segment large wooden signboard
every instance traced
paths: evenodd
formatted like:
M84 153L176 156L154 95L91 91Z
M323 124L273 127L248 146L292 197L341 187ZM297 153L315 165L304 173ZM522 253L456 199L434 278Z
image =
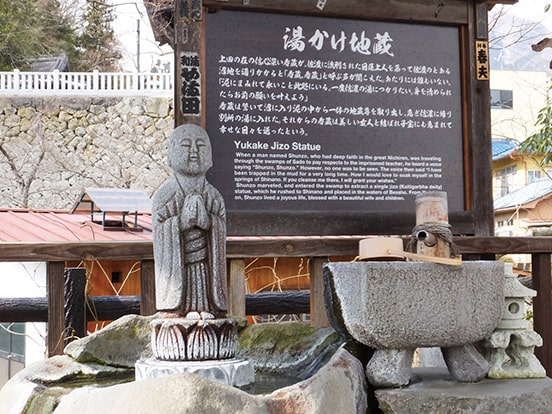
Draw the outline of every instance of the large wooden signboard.
M228 209L238 211L294 211L307 210L341 212L356 211L370 212L381 211L413 212L415 194L424 191L447 191L449 208L459 211L464 208L461 87L459 45L459 29L448 27L230 11L207 14L206 57L206 125L213 144L215 164L210 173L210 181L222 191Z
M483 63L479 44L487 44L485 24L487 3L454 0L446 5L428 0L420 8L404 0L378 8L369 7L370 2L342 2L316 6L318 10L304 0L286 6L287 2L272 3L204 0L203 14L198 13L198 0L177 1L177 59L181 75L177 82L176 123L195 122L205 126L213 143L214 165L207 177L222 193L227 204L229 235L407 234L415 224L415 194L430 191L445 191L448 196L449 220L456 234L492 234L492 215L488 78L479 77Z

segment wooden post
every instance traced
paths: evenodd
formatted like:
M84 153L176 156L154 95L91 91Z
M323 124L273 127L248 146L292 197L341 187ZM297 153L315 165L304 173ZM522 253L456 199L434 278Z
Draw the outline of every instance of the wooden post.
M65 336L64 331L65 322L64 303L64 272L65 262L47 262L47 284L48 306L47 341L48 356L59 355L63 354L64 340Z
M415 199L416 211L416 226L428 224L428 231L423 230L418 232L416 247L417 253L421 255L450 258L450 243L445 240L441 237L436 237L429 229L430 223L446 225L448 225L448 202L446 193L437 191L417 194ZM443 363L441 349L434 347L429 348L420 348L419 352L422 364L430 366L439 366Z
M448 225L448 209L447 194L444 192L429 192L418 194L415 199L416 207L416 224L417 226L429 223L436 223ZM418 241L416 245L416 252L421 255L450 258L450 244L441 238L435 237L430 231L418 231Z
M140 271L140 285L141 291L140 314L144 316L152 315L156 313L155 294L155 285L154 260L141 260Z
M246 292L245 275L245 259L229 259L228 284L228 315L236 317L246 317L246 310L245 296Z
M330 326L326 311L324 296L323 264L327 260L319 257L310 258L309 266L310 272L310 308L311 326L316 327L326 327Z
M466 206L471 206L474 216L474 231L476 236L492 236L494 232L494 214L492 190L492 151L490 97L490 81L485 79L478 80L475 55L477 55L476 45L477 41L488 41L487 12L488 2L468 2L468 21L474 23L463 26L461 30L462 43L466 49L463 53L468 55L463 69L466 73L465 95L469 97L469 103L466 107L464 124L466 137L464 141L465 151L464 167L465 171L472 171L466 187Z
M533 310L534 330L539 333L543 340L543 346L535 349L535 354L545 368L548 376L552 375L552 330L550 326L552 318L552 293L551 258L550 253L541 253L539 254L532 254L532 276L533 288L537 291L537 295L533 300Z
M64 291L65 305L64 303L65 319L64 326L66 334L64 344L65 345L74 340L86 336L86 310L85 306L86 272L86 268L69 268L65 270L64 282Z
M175 37L174 41L175 49L175 95L174 99L175 115L175 127L188 123L196 124L204 127L205 121L204 113L205 109L204 94L205 87L204 82L204 51L202 38L203 28L203 8L201 0L175 0Z

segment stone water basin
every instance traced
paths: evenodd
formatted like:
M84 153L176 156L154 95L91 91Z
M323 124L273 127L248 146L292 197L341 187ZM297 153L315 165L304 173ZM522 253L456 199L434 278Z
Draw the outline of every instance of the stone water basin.
M331 309L330 314L334 328L347 332L356 340L375 349L405 349L421 347L448 347L474 343L490 335L497 325L500 318L504 301L504 263L489 261L464 262L459 266L444 265L426 262L337 262L325 264L324 272L327 300Z

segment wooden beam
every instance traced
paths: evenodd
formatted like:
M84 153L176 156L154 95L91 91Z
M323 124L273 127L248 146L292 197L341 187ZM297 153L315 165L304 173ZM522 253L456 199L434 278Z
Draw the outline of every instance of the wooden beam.
M281 314L306 314L310 313L310 292L269 292L265 293L246 294L246 315L252 315Z
M250 0L246 2L242 0L204 0L203 4L213 12L223 8L246 11L275 12L291 14L340 17L368 20L381 20L440 23L445 24L467 24L467 2L462 0L452 0L445 3L440 0L396 0L391 2L387 0L327 0L322 8L317 7L319 2L312 0L296 0L292 2L285 0Z
M84 242L40 243L0 243L0 262L19 262L78 261L92 258L100 260L134 259L153 260L153 247L151 241L137 242L107 242L88 241ZM321 237L230 237L227 242L227 258L270 257L301 257L354 256L358 255L358 242L365 236L351 236ZM484 236L480 237L466 236L457 236L454 241L461 254L517 254L552 253L552 237L500 237Z
M8 323L15 322L48 322L48 299L45 297L38 297L36 298L0 298L0 322L4 322Z
M91 297L91 296L86 299L88 306L86 306L86 321L97 321L114 320L128 314L140 314L140 296L107 296ZM0 322L48 322L48 301L46 297L31 298L0 298Z
M245 294L245 307L247 315L284 314L310 313L310 292L306 291L293 292L272 292L249 294ZM48 322L48 305L46 296L41 298L0 298L0 322ZM140 296L102 296L100 297L88 297L87 320L92 321L115 320L127 314L140 314Z
M153 259L153 247L151 241L104 242L104 241L80 241L76 242L31 242L1 243L0 256L0 261L21 261L26 262L33 261L49 261L53 262L60 261L103 260L149 259Z

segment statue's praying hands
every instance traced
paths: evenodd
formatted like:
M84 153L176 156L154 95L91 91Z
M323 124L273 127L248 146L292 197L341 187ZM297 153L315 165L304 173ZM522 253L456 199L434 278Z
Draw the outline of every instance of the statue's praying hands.
M181 228L183 231L188 230L194 227L197 227L203 230L208 230L210 227L210 219L205 207L205 203L201 195L192 193L186 196L181 215Z

